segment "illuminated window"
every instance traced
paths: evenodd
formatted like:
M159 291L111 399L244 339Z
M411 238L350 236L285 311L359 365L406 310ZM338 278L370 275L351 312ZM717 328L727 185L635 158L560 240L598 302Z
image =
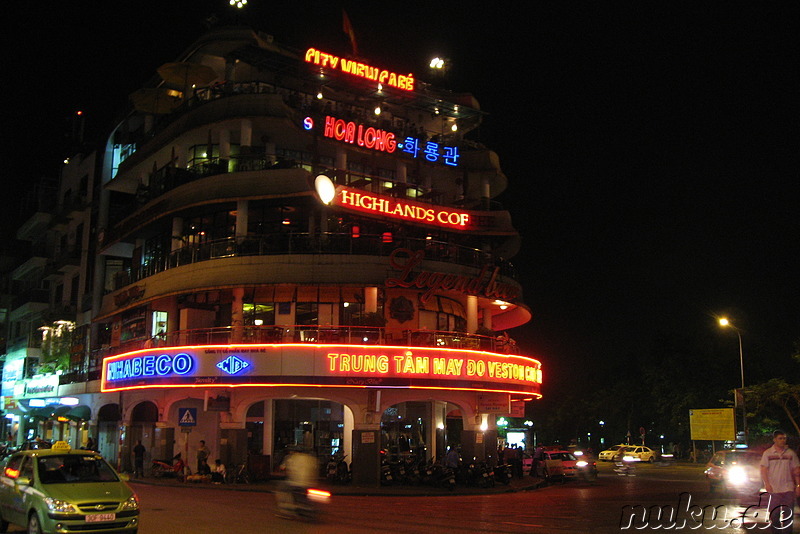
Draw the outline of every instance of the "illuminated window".
M244 325L254 325L258 326L263 325L275 325L275 304L271 302L269 303L247 303L243 304Z

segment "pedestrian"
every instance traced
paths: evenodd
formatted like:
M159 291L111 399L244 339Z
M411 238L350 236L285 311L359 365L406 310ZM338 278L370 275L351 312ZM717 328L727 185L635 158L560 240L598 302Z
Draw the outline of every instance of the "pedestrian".
M142 440L137 440L136 444L133 449L134 457L134 477L139 478L143 477L144 467L144 457L146 450L141 441Z
M451 446L445 456L444 463L445 467L455 470L457 470L459 466L460 460L460 455L455 447Z
M787 446L787 437L784 431L776 430L773 434L773 445L763 453L760 464L761 475L766 491L769 495L768 508L770 512L770 523L773 533L790 533L792 529L796 496L800 490L800 462L796 453Z
M95 444L94 440L90 437L89 437L85 446L84 449L87 450L91 451L95 451Z
M529 473L530 476L538 476L538 471L539 465L543 459L544 449L542 445L537 445L534 450L532 461L531 469Z
M223 465L220 458L215 459L215 464L211 473L211 477L212 482L216 484L220 484L225 481L226 473L226 469L224 463Z
M210 467L208 465L208 459L210 455L210 450L206 446L205 440L200 440L199 445L197 452L197 470L198 474L202 474L210 471Z

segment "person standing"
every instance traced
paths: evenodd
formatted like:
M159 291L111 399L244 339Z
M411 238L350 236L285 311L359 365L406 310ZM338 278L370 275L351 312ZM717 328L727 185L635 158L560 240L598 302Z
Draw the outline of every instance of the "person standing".
M90 437L89 437L85 446L85 450L94 451L95 451L95 445L94 440Z
M139 478L143 477L143 473L144 457L146 450L141 441L142 440L137 440L136 444L133 449L134 457L134 477Z
M766 490L769 495L770 524L773 532L780 533L788 533L792 531L795 501L800 488L800 462L796 453L787 446L787 437L784 431L776 430L773 434L773 445L763 453L760 464L760 471Z
M199 445L197 452L197 470L198 474L205 474L208 470L210 473L210 468L207 463L210 455L210 450L206 446L205 440L200 440Z

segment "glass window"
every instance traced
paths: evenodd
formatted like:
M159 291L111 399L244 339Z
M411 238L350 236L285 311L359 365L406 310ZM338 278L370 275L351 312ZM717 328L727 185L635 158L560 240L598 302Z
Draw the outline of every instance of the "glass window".
M116 482L118 479L112 468L100 456L70 455L52 455L38 458L38 467L39 479L42 484L63 483L110 482Z
M271 303L243 303L243 312L244 324L257 326L266 325L275 325L275 303L269 302Z
M309 325L318 324L318 303L314 302L298 302L296 305L296 315L295 324L300 325Z

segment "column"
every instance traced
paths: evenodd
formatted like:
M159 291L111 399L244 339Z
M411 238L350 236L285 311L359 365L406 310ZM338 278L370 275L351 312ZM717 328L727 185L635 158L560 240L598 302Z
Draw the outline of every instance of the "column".
M347 156L346 152L342 149L337 147L335 159L335 164L336 168L346 171L347 169Z
M241 121L240 132L240 143L241 147L252 147L252 121L245 119Z
M467 333L474 334L478 329L478 298L474 295L467 295L467 302L466 310L467 318L466 325L467 329Z
M175 251L183 247L184 244L182 239L183 233L183 219L180 217L174 217L172 223L172 230L171 251Z
M237 202L236 229L235 230L237 241L240 242L242 238L246 237L248 233L249 215L249 201L246 199L239 199Z
M366 287L364 291L365 291L365 313L376 313L377 311L378 287Z
M230 138L230 131L227 129L222 129L219 133L219 161L222 168L226 171L230 169L229 165L231 145Z
M497 461L496 455L497 443L497 432L494 418L486 414L477 414L473 417L464 416L464 429L461 434L461 446L462 458L471 458L475 457L479 461L485 461L491 465L495 465Z
M233 299L231 305L231 325L232 329L230 343L238 343L242 341L244 332L243 309L243 304L244 288L240 287L237 287L232 290Z

